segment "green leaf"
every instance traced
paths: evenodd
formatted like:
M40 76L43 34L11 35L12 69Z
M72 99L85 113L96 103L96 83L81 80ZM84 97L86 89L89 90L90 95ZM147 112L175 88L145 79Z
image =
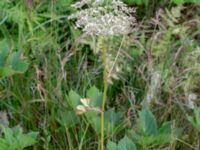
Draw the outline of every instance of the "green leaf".
M5 77L10 76L16 73L15 72L10 66L7 67L0 67L0 77Z
M58 1L56 6L59 10L59 11L63 12L61 11L68 11L72 10L71 3L72 5L73 0L66 0L68 1L64 0L60 0Z
M90 105L93 106L97 107L98 105L100 107L102 103L102 93L94 86L93 86L88 90L86 96L87 94L87 97L91 99Z
M117 144L109 140L107 146L107 150L117 150Z
M171 138L171 133L167 133L169 134L163 134L152 136L146 136L140 135L134 136L134 138L139 145L144 146L152 146L159 145L163 144L170 143L172 139Z
M0 149L5 150L10 150L8 149L9 145L7 143L5 139L0 138Z
M143 0L144 5L147 7L149 3L149 0Z
M159 134L166 134L171 133L171 122L164 122L160 128L159 129Z
M105 120L113 124L119 123L121 119L123 114L120 112L115 112L114 108L107 110L104 115L105 115Z
M187 115L187 118L193 126L195 128L199 131L197 132L200 132L200 108L196 107L194 110L194 117Z
M22 73L24 73L28 68L29 64L27 60L23 60L20 58L21 56L20 57L21 53L19 52L14 52L10 57L10 61L12 68L15 72Z
M183 4L184 2L184 0L172 0L172 2L174 2L176 4Z
M198 130L199 130L200 133L200 129L196 123L193 117L189 116L187 116L188 121L194 126L192 127L194 127Z
M198 32L200 32L200 20L199 22L198 20L197 25Z
M4 40L0 41L0 77L5 77L10 76L17 73L24 73L28 68L29 64L27 60L21 59L21 53L19 52L14 52L10 54L9 53L9 47L7 42L5 41L7 40Z
M26 134L21 134L18 138L19 144L20 142L20 146L23 150L26 146L27 147L34 145L37 141L36 140L38 133L39 132L30 132Z
M58 121L61 125L69 127L73 127L75 125L79 122L78 118L74 111L61 110L61 112L59 109L58 113L58 117L56 117Z
M126 136L124 138L119 141L118 146L118 150L136 150L135 144Z
M131 50L130 53L133 58L136 58L142 55L143 53L142 49L132 48L133 49L129 49Z
M14 136L13 132L11 128L3 128L4 136L5 136L5 140L6 140L8 144L12 144L14 137Z
M76 109L76 108L80 103L80 98L81 98L77 93L72 90L69 92L68 99L67 97L68 102L71 106L72 108Z
M96 131L96 133L100 134L101 130L101 118L98 112L90 111L89 111L85 113L85 115L87 119L87 120L95 131Z
M6 40L2 40L1 42L0 40L0 67L3 67L4 66L6 62L6 58L8 57L9 52L9 48L7 44Z
M100 116L96 116L94 117L93 117L89 119L88 120L91 125L96 132L96 133L100 134L101 130L101 120Z
M2 150L21 150L25 148L33 145L37 142L37 138L38 132L30 132L26 134L24 134L22 128L18 127L14 127L16 128L3 128L4 136L3 138L0 138L0 148L4 147L3 148Z
M196 107L194 110L194 113L197 125L200 126L200 108Z
M141 0L135 0L135 3L138 5L140 5L144 2Z
M154 116L148 108L143 108L145 109L141 109L143 110L139 112L139 127L145 135L156 135L158 132L156 120Z
M123 116L124 115L120 112L115 112L115 111L114 109L110 109L106 111L104 115L105 119L105 123L106 129L105 127L106 133L106 134L111 135L115 132L116 132L116 129L120 129L119 126L122 125L122 121L121 120Z

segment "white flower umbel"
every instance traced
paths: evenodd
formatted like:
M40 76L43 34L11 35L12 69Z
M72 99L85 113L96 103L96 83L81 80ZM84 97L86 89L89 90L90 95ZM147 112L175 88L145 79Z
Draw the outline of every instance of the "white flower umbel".
M78 28L82 28L82 29L86 34L91 35L109 36L112 35L121 35L128 34L134 31L134 27L136 26L136 20L133 16L134 12L135 14L135 9L131 8L129 8L126 4L119 0L113 0L108 3L104 2L104 0L83 0L81 1L76 3L72 5L74 7L78 9L82 8L84 5L89 6L85 9L79 10L79 11L69 16L69 19L76 19L76 27Z

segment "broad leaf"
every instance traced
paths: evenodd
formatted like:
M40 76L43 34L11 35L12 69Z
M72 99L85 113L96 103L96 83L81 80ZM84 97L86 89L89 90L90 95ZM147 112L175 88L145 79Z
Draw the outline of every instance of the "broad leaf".
M88 96L86 97L91 99L90 105L93 106L99 106L100 107L102 103L102 93L94 86L93 86L88 90L86 95Z
M109 140L107 144L107 150L117 150L117 144Z
M5 77L10 76L17 73L24 73L28 68L29 64L27 60L21 58L21 54L18 50L18 52L9 52L9 46L6 40L2 40L1 42L0 40L0 77Z
M160 128L159 129L159 134L167 134L171 133L171 122L164 122Z
M136 150L135 144L126 136L124 138L119 141L118 146L118 150Z
M100 134L101 130L101 120L100 116L94 116L96 117L92 117L92 118L88 120L91 125L95 131L99 134Z
M18 138L19 144L20 142L20 146L23 150L26 146L27 147L34 145L37 141L36 140L38 133L36 132L30 132L26 134L21 134Z
M169 134L163 134L152 136L148 136L138 135L134 136L135 141L140 145L145 146L156 146L158 145L170 143L172 139L171 138L171 133L167 133Z
M29 63L28 62L27 60L23 60L20 58L21 56L20 57L21 53L19 52L14 52L10 57L10 62L13 70L17 72L21 73L25 72L28 68Z
M194 110L194 117L190 116L187 115L187 118L193 126L194 127L198 130L199 133L200 131L200 108L196 107Z
M76 108L80 103L80 99L81 97L75 92L71 90L69 93L68 98L67 97L68 102L71 106L72 108L76 109Z
M156 135L158 132L156 120L154 116L148 108L143 108L145 109L141 109L143 110L139 112L139 127L145 135Z
M172 0L172 2L174 2L176 4L182 4L186 1L184 0Z
M11 67L12 66L9 66L5 67L0 67L0 77L5 77L10 76L16 73Z
M4 135L1 139L0 137L0 150L2 147L2 150L21 150L25 148L33 145L37 142L37 138L38 132L30 132L26 134L24 134L22 128L18 127L14 127L16 128L3 128Z
M78 118L74 111L73 111L61 110L63 111L58 111L57 115L58 115L57 119L58 121L61 125L69 127L73 127L75 125L79 122Z
M121 122L123 115L121 112L115 112L115 110L113 109L109 109L111 110L107 110L104 115L105 119L105 123L106 129L105 129L107 134L111 135L115 132L116 132L117 129L121 129L118 127L122 126L122 122L123 124L122 120Z
M0 138L0 149L5 150L9 150L8 146L9 148L9 146L6 141L5 139Z
M0 67L3 67L4 66L6 62L6 58L8 57L9 52L9 48L7 44L6 40L2 40L1 42L0 40Z

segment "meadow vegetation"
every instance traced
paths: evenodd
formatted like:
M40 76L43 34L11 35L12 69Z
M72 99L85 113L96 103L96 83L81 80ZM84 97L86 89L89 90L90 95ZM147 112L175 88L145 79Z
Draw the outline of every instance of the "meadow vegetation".
M194 0L84 0L80 1L70 0L0 0L0 150L20 150L24 149L43 150L146 150L200 150L200 66L200 0Z

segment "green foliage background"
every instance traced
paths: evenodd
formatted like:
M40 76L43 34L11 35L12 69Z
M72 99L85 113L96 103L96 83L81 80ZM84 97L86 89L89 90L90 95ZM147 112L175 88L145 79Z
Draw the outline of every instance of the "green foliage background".
M88 112L80 117L75 113L76 105L81 104L80 98L88 97L92 99L92 106L96 107L101 104L103 87L102 78L102 64L99 60L99 56L94 54L94 41L88 38L84 39L80 30L74 28L74 23L66 18L75 11L71 6L74 0L0 0L0 110L6 110L10 115L9 120L10 128L20 124L26 132L33 131L38 131L37 142L33 141L30 145L34 144L30 149L60 150L64 149L95 150L99 148L100 115L96 112ZM108 91L108 102L106 108L106 144L108 150L159 149L187 150L194 149L199 146L199 120L198 109L194 111L187 107L187 93L193 93L197 94L196 107L199 105L200 61L200 0L123 0L131 7L137 7L136 17L140 28L134 33L125 38L122 48L124 52L120 58L120 63L125 64L119 76L120 80L114 80ZM151 79L154 72L160 72L160 86L152 97L153 103L147 108L143 108L143 102L151 89ZM122 37L113 37L110 48L117 52ZM6 139L2 136L0 143Z

